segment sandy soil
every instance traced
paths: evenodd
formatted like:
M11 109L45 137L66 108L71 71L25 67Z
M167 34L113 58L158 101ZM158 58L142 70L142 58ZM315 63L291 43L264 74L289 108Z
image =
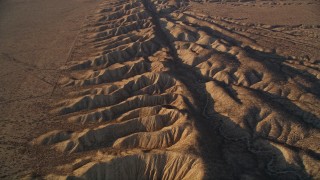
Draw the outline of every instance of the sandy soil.
M31 1L1 1L3 8L0 23L0 38L4 43L0 45L2 68L1 83L5 84L1 90L2 137L1 146L1 160L5 166L1 167L1 178L12 179L15 175L19 177L53 179L81 178L87 179L320 179L320 98L320 43L319 1L266 1L230 2L163 0L108 0L97 3L86 1Z
M320 24L320 20L319 18L320 14L319 9L320 7L319 2L311 0L301 1L296 2L286 0L288 1L250 1L246 3L232 2L225 3L193 2L192 5L197 8L201 11L211 15L216 16L227 17L235 19L241 22L255 23L259 23L271 25L316 25Z
M28 152L27 144L32 138L37 130L36 125L43 122L48 116L47 109L51 94L58 78L60 72L59 67L63 65L67 60L69 51L72 46L76 36L80 30L87 12L91 9L96 2L95 1L75 0L66 1L60 0L0 0L0 65L1 69L0 74L0 121L1 125L0 160L0 179L10 179L19 177L28 173L24 171L32 169L30 161L34 159Z

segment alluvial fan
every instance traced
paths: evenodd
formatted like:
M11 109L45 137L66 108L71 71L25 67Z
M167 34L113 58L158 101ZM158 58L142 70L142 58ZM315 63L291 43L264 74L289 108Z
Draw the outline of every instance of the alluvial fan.
M47 146L62 154L74 154L72 161L59 165L44 177L48 179L62 178L107 179L243 179L297 179L320 178L320 99L320 69L319 62L307 60L276 52L266 45L250 36L256 32L257 27L216 18L193 12L186 1L150 0L110 0L102 2L97 10L88 17L84 29L79 36L71 58L66 65L59 81L59 89L64 92L61 100L54 105L52 113L58 115L65 127L61 130L57 129L42 135L32 141L35 146ZM246 28L245 33L231 30L232 26ZM278 33L271 31L268 36L276 37ZM80 127L71 130L72 126ZM294 40L288 39L282 42Z

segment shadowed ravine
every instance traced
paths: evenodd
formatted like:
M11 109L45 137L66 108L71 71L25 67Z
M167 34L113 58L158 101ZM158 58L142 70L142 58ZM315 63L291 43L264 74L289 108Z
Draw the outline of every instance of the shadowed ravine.
M37 148L51 148L58 154L70 155L71 160L52 169L44 169L37 172L45 178L126 179L314 179L319 178L320 147L318 143L320 139L319 84L319 65L315 62L301 62L301 59L279 53L238 32L233 32L209 16L204 16L191 11L185 1L124 0L122 1L102 1L97 10L88 17L87 22L74 49L72 59L63 67L65 71L59 81L60 99L52 108L52 113L60 117L62 129L55 129L34 139L31 143ZM42 163L48 161L43 158Z

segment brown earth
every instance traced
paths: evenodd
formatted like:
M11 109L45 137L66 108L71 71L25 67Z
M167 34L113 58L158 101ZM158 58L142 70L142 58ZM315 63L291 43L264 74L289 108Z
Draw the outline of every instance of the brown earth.
M28 143L39 133L38 124L43 124L48 116L48 110L54 85L58 78L60 72L59 67L65 64L67 58L76 36L80 30L86 15L96 2L87 0L0 0L0 68L0 125L1 129L0 140L0 179L15 179L30 173L29 171L33 170L32 162L37 162L34 157L29 154Z
M319 1L264 1L230 2L200 1L112 0L99 2L81 1L55 2L31 0L27 1L1 1L0 38L4 42L0 46L2 68L1 83L6 85L1 89L1 122L2 126L1 157L4 165L1 169L1 178L10 179L19 177L53 179L62 178L105 179L320 179L320 50ZM88 17L83 20L88 11Z

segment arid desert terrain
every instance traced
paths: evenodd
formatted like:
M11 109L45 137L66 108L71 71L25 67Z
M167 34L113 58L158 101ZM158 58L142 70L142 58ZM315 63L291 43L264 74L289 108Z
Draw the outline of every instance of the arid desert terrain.
M238 179L245 180L284 179L320 179L320 0L80 0L0 0L0 179L178 179Z

